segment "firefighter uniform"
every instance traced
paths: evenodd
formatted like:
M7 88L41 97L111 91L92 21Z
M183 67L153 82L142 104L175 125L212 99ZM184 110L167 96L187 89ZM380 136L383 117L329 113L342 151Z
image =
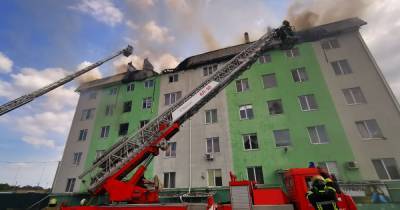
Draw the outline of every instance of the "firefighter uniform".
M312 185L313 185L311 190L307 192L306 197L316 210L338 210L338 208L336 202L337 202L336 191L333 187L327 187L323 178L321 177L317 177L313 180Z

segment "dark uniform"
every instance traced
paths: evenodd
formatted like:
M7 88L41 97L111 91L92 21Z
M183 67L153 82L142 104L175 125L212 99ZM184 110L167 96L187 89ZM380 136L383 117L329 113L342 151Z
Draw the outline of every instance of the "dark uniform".
M306 197L316 210L338 210L338 208L336 202L337 202L336 191L333 187L326 187L325 182L321 176L321 178L317 177L313 181L311 190L307 192Z

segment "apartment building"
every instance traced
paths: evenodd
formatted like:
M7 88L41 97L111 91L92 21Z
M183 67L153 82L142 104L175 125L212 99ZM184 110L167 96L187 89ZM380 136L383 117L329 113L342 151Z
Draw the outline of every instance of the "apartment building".
M160 178L165 188L210 188L227 186L230 170L240 178L254 180L261 184L279 185L281 172L288 168L307 167L311 161L335 174L344 182L356 182L370 180L394 181L399 179L400 144L396 137L400 134L400 119L398 103L358 31L366 23L358 18L354 18L315 27L299 33L300 41L292 50L274 50L265 52L252 67L241 75L181 126L180 131L170 140L168 149L155 158L147 173L148 178L156 175ZM81 94L63 156L55 181L53 193L84 192L87 186L78 180L78 175L91 165L95 158L124 135L133 132L177 101L211 75L227 61L251 43L247 43L188 57L174 69L165 70L158 74L153 72L144 79L122 84L125 73L85 84L78 89Z

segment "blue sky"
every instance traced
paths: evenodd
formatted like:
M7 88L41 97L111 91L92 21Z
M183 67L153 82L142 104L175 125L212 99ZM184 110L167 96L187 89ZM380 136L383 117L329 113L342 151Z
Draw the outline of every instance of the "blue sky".
M267 26L276 26L286 17L288 7L294 5L296 1L280 1L276 0L264 1L218 0L196 1L174 0L127 0L123 1L103 0L96 1L90 0L55 1L51 0L7 0L0 3L0 104L41 87L70 73L78 68L105 57L129 44L135 46L135 55L128 58L119 58L95 70L80 81L75 81L19 109L0 117L0 182L35 185L50 186L67 137L78 95L74 90L80 82L111 75L123 69L127 62L132 61L139 69L143 58L149 57L157 69L172 67L188 56L226 46L241 43L243 32L248 31L253 41L266 31ZM398 97L400 86L400 75L395 67L400 57L398 42L393 34L400 34L399 3L394 0L386 0L373 3L367 0L368 6L358 14L369 23L361 32ZM325 12L317 22L319 24L328 19L329 11L337 5L345 5L352 1L339 0L335 2L326 0L308 0L302 2L298 10L310 9L316 12ZM339 19L347 17L352 11L347 11L346 6L342 6ZM357 3L363 0L352 0Z

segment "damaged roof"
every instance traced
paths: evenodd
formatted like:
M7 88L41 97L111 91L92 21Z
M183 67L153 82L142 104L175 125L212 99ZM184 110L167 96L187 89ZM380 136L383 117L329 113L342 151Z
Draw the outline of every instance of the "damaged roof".
M339 34L358 30L361 26L367 24L366 22L358 18L350 18L339 21L310 28L296 33L299 38L299 42L307 42L319 40L328 37L335 36ZM187 58L180 63L174 70L177 71L185 70L195 68L199 66L214 63L232 58L252 43L245 43L247 44L242 44L228 47L192 56ZM164 73L169 73L172 71L170 70Z
M322 25L303 30L296 33L299 38L299 42L307 42L316 41L325 38L340 35L338 34L346 33L359 30L358 29L367 23L359 18L351 18ZM204 65L220 62L233 58L234 56L242 51L252 43L253 42L241 44L220 49L188 57L181 62L179 64L176 68L172 69L166 69L161 72L165 74L191 69ZM127 73L122 73L116 75L82 84L78 87L77 91L100 86L109 86L116 83L121 83L121 81Z

